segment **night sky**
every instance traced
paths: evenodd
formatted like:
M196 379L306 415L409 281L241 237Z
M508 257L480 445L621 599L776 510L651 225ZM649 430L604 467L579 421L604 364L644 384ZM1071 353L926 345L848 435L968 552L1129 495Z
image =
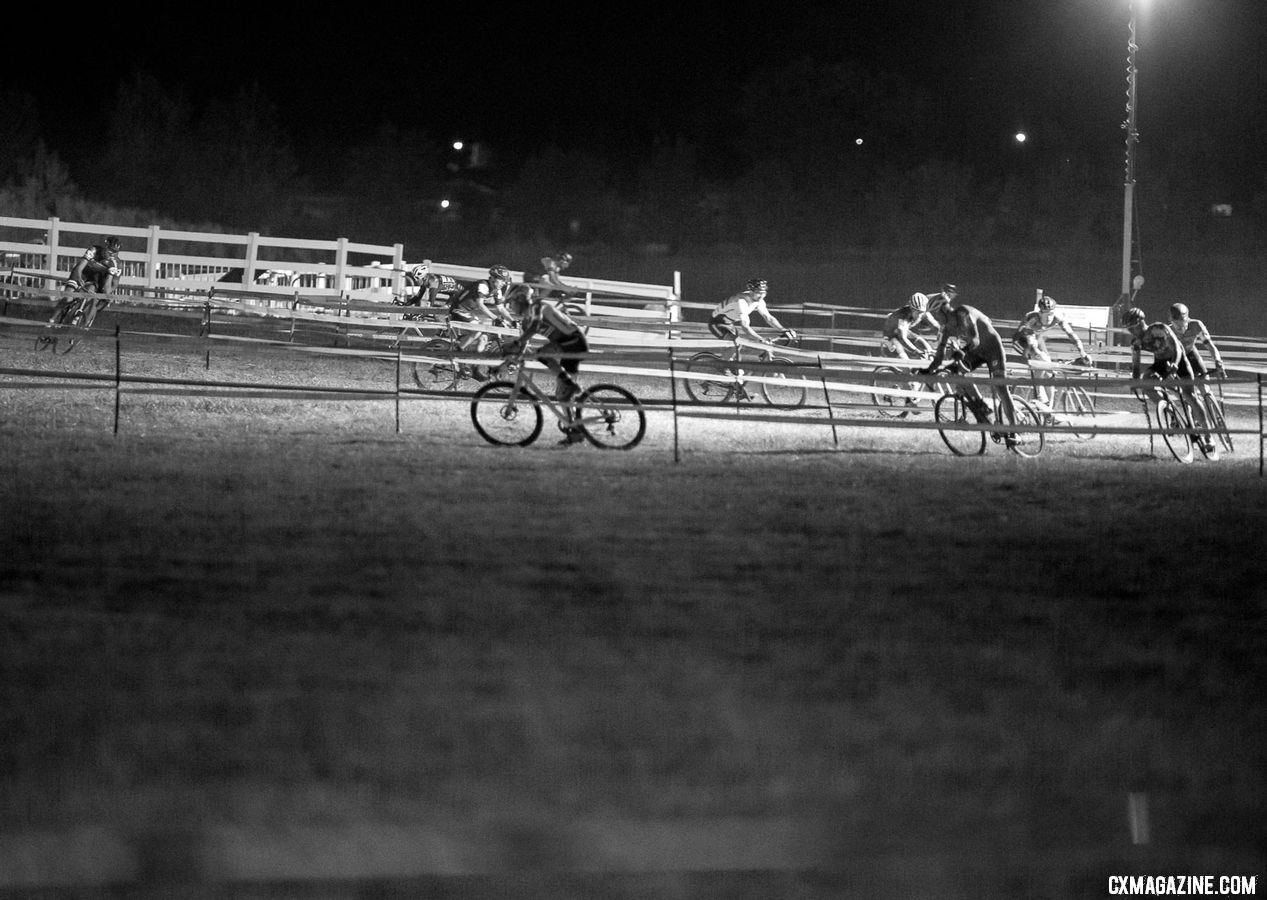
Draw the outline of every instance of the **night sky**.
M111 10L123 33L115 51L98 53L89 65L49 68L50 42L9 41L2 83L37 95L51 143L64 142L75 104L109 104L117 81L140 68L199 104L255 81L279 108L284 127L302 144L341 141L386 122L424 130L440 141L458 137L524 153L548 143L609 153L635 153L661 138L680 135L704 144L733 140L731 111L743 81L756 68L783 66L804 55L823 62L854 61L871 71L897 73L927 91L944 115L944 133L929 138L987 165L991 154L1008 152L1008 137L1020 128L1034 130L1034 141L1044 140L1043 123L1058 123L1060 140L1120 145L1124 108L1128 0L884 0L876 3L762 3L418 4L410 10L349 3L333 14L314 6L264 5L247 20L219 10L192 19L184 6L134 4ZM1209 129L1235 156L1264 157L1245 148L1267 135L1267 0L1135 0L1139 21L1140 133L1145 143L1187 130Z

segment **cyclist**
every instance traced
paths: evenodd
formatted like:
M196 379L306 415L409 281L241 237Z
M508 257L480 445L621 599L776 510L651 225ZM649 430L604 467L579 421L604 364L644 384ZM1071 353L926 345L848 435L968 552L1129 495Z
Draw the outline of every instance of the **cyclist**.
M941 337L929 365L920 374L933 374L949 351L968 373L986 364L990 378L1005 378L1007 374L1003 341L988 316L970 305L949 306L950 299L944 290L938 297L930 297L930 312L941 327ZM964 390L968 397L968 403L979 422L986 423L990 421L989 408L974 385L966 384ZM1007 423L1015 423L1016 417L1010 391L1006 385L992 386L999 401L1000 410ZM1008 433L1003 436L1008 448L1016 444L1015 434Z
M588 342L583 328L563 310L560 304L543 298L534 292L515 292L508 300L510 311L520 324L520 337L515 341L507 342L503 351L508 355L525 350L533 336L540 334L547 339L538 356L556 376L555 399L566 405L568 420L561 445L569 445L582 441L584 436L580 428L572 423L576 411L569 402L581 389L576 379L580 366L580 355L588 352Z
M1046 346L1044 334L1058 327L1076 346L1079 355L1074 361L1074 365L1089 366L1091 361L1080 338L1058 307L1055 299L1038 289L1035 308L1024 315L1012 338L1012 345L1026 360L1033 373L1035 360L1050 364L1052 360ZM1039 384L1036 388L1036 397L1044 407L1050 410L1051 396L1049 390ZM1037 374L1044 374L1041 369Z
M1194 374L1175 330L1162 322L1148 323L1144 313L1139 307L1131 307L1124 316L1123 321L1131 336L1132 368L1131 380L1150 379L1192 379ZM1199 431L1201 449L1208 457L1216 452L1207 428L1204 411L1196 400L1193 386L1180 387L1181 398L1188 408ZM1142 369L1142 354L1144 350L1153 353L1153 361L1146 372ZM1154 387L1145 391L1155 402L1162 398L1162 392ZM1144 399L1138 389L1132 389L1138 398Z
M925 359L932 356L933 348L923 337L915 333L913 329L926 322L935 328L939 327L936 320L929 312L929 298L926 294L918 292L911 296L906 305L895 310L887 316L882 326L881 355L892 358L909 359L913 356ZM906 398L906 406L915 406L919 403L914 397ZM913 382L908 385L909 390L919 390L919 383Z
M795 331L785 328L767 308L765 300L768 290L768 283L765 279L753 278L746 283L745 290L732 295L713 308L708 328L713 335L724 340L736 340L741 329L755 341L765 344L775 343L761 337L751 326L751 314L756 311L769 326L780 330L785 337L795 338Z
M416 306L436 306L447 305L447 301L456 295L460 289L458 282L452 277L430 272L432 261L425 259L410 269L407 275L407 287L413 289L412 295L400 300L397 305Z
M935 292L930 291L925 293L929 297L930 307L936 307L940 305L949 305L954 301L958 294L958 289L956 285L951 283L942 283L940 289Z
M503 264L490 267L488 277L474 282L450 297L449 304L449 318L455 322L492 324L499 319L507 317L502 305L512 279L509 271ZM487 341L487 334L481 330L466 330L457 340L458 349L465 352L473 348L477 353L483 350Z
M88 313L86 324L90 325L96 315L107 306L116 287L121 270L119 255L122 241L114 236L107 236L103 241L88 248L72 269L65 287L69 291L90 290L94 293L106 296L95 299L93 308ZM76 298L64 297L58 303L49 322L58 322Z
M545 293L545 296L556 299L569 297L574 288L561 280L560 273L569 267L574 259L569 252L560 252L553 255L542 257L539 262L541 271L534 276L533 281L540 285L554 288Z
M1183 347L1184 351L1195 377L1204 378L1208 376L1208 370L1197 348L1202 343L1208 346L1215 363L1215 372L1218 377L1224 377L1225 371L1221 355L1202 320L1190 318L1188 307L1182 303L1173 303L1170 308L1170 325Z

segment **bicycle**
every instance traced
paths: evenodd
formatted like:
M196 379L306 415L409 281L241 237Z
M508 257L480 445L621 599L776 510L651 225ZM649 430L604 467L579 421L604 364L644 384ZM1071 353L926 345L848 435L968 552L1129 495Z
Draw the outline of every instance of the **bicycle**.
M482 386L475 392L470 409L475 430L488 442L498 446L528 446L537 439L543 428L543 407L556 416L560 428L565 434L576 427L591 444L601 449L629 450L637 446L645 435L646 417L640 401L625 388L612 384L596 384L583 390L571 401L557 401L536 385L520 354L515 354L507 360L515 373L514 380L496 380Z
M711 351L702 351L691 356L684 365L688 373L710 376L700 379L690 377L683 379L685 390L692 401L703 403L725 403L732 399L753 401L755 398L744 378L745 371L736 365L742 361L742 345L735 340L733 352L725 357ZM803 380L790 381L785 371L775 371L773 367L791 367L795 365L789 358L776 355L769 349L762 349L757 358L758 363L770 365L772 370L763 373L763 380L759 383L761 395L769 406L780 408L798 408L806 402L807 390ZM776 346L786 347L792 344L792 336L784 335L774 341Z
M1191 409L1184 399L1181 389L1170 387L1158 387L1162 394L1156 401L1158 429L1168 449L1177 461L1186 464L1191 463L1195 457L1193 446L1198 447L1206 458L1212 458L1213 452L1207 450L1195 424ZM1146 420L1148 415L1147 401L1141 397L1145 407Z
M985 402L973 393L969 383L962 382L952 386L934 405L934 419L950 427L938 429L943 441L956 456L984 455L987 444L987 433L995 444L1008 438L1005 432L1007 425L1001 421L1001 404L998 392L993 390L993 421L997 430L988 431L963 426L980 424L977 414L972 410L975 403ZM1015 415L1015 425L1025 429L1013 433L1007 447L1021 457L1031 458L1038 456L1045 447L1045 434L1036 428L1041 424L1040 416L1029 402L1012 394L1012 399ZM953 361L939 368L933 375L965 375L967 370L957 361Z
M889 418L904 418L913 413L921 411L926 403L925 399L899 396L893 391L918 389L917 384L911 377L911 371L894 365L884 364L872 370L871 387L879 389L871 395L872 402L877 408L881 416Z
M69 299L60 302L47 323L47 327L76 328L85 331L92 328L97 314L110 303L109 295L92 292L81 286L71 289L75 292ZM60 355L69 354L81 341L83 336L67 335L64 343L60 342L59 335L41 335L35 339L35 350L47 349Z
M442 357L430 362L416 362L411 364L411 375L418 387L433 391L455 391L464 380L487 381L497 366L469 365L459 362L456 357L460 355L472 355L501 357L503 349L503 341L500 335L485 332L481 350L478 340L474 347L463 350L459 345L461 335L449 319L438 336L424 342L419 349L421 355Z
M1226 452L1234 452L1233 440L1225 420L1221 377L1219 381L1219 396L1215 397L1213 393L1209 388L1207 379L1202 378L1203 383L1199 387L1201 393L1206 422L1211 434L1217 436L1220 443Z
M1095 437L1094 424L1089 431L1076 430L1077 425L1094 419L1097 414L1093 398L1086 389L1078 385L1053 385L1045 387L1051 399L1045 404L1038 399L1039 389L1034 383L1019 384L1012 392L1014 396L1028 401L1044 418L1044 424L1064 424L1071 428L1070 433L1075 440L1085 441ZM1083 370L1068 363L1058 363L1060 367L1076 372ZM1065 419L1062 423L1058 423L1056 417L1057 409ZM1039 375L1041 379L1053 375Z

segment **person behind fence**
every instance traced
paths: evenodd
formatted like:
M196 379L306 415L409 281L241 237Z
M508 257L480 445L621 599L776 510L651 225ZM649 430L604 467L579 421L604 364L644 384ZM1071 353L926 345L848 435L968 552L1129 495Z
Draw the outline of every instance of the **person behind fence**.
M449 318L456 323L490 325L503 317L501 307L511 282L510 271L503 265L495 265L490 268L488 277L474 282L457 292L449 301ZM458 350L465 352L473 349L477 353L483 350L487 341L486 332L476 329L464 329L457 341Z
M407 287L409 291L405 297L398 301L398 305L425 307L443 306L460 291L460 287L455 278L431 272L432 261L425 259L410 268L407 274Z
M1131 336L1131 380L1144 380L1193 379L1194 374L1177 335L1171 327L1161 322L1148 323L1145 313L1139 307L1132 307L1124 314L1123 321ZM1199 433L1196 437L1204 454L1211 456L1217 452L1209 432L1202 406L1196 399L1194 386L1183 386L1178 389ZM1160 388L1145 388L1143 392L1155 402L1164 397ZM1142 369L1142 356L1144 352L1153 353L1153 360L1147 370ZM1137 387L1131 391L1143 401L1144 397Z
M544 289L544 296L554 299L569 298L576 289L562 280L561 273L569 267L573 260L573 256L567 252L559 252L549 256L542 257L539 262L540 270L531 280Z
M913 330L925 322L935 329L939 327L936 321L928 311L929 299L925 293L917 292L911 296L907 303L889 314L882 325L881 356L903 359L932 357L933 349L926 339ZM919 402L914 398L906 398L906 406L916 406ZM920 384L913 382L907 386L911 390L919 390Z
M121 270L121 263L118 255L121 248L121 240L114 236L107 236L101 242L88 248L72 269L65 286L67 291L90 290L94 293L104 295L95 301L95 308L90 315L90 319L106 307L117 285ZM59 322L66 310L75 300L71 297L64 297L58 302L50 321Z
M1054 299L1039 289L1036 293L1035 308L1024 315L1012 337L1012 345L1026 361L1032 373L1040 376L1050 374L1050 366L1039 366L1036 370L1034 362L1051 364L1052 359L1045 342L1045 335L1054 329L1060 329L1076 346L1078 355L1072 364L1080 366L1091 366L1091 361L1080 338ZM1037 383L1035 395L1045 411L1050 410L1052 396L1049 389Z
M556 375L555 399L566 404L568 423L563 428L565 436L560 443L568 446L585 439L580 427L574 424L575 410L570 402L581 390L576 378L579 372L581 360L579 354L588 353L589 347L583 328L563 310L559 303L545 299L536 292L514 292L508 300L510 311L520 324L520 334L517 340L504 344L504 353L512 355L526 350L533 335L545 336L546 342L537 356Z
M1225 369L1221 355L1202 320L1191 318L1188 307L1182 303L1173 303L1170 308L1170 325L1180 342L1195 378L1207 378L1208 370L1198 349L1201 344L1208 346L1215 365L1215 372L1218 377L1225 377Z
M988 316L970 305L950 306L950 298L943 292L930 298L930 311L941 328L941 335L930 364L919 372L927 375L935 372L948 353L961 364L965 372L971 372L985 364L991 378L1006 378L1007 373L1004 347L1001 337ZM991 422L990 409L974 385L966 384L961 388L967 396L969 406L980 423ZM1015 424L1016 418L1010 391L1006 385L994 385L993 390L998 399L1000 411L1006 423ZM1007 433L1003 436L1008 448L1016 444L1015 434Z
M765 344L774 344L761 336L751 327L751 314L756 311L771 328L779 329L784 337L795 338L795 331L785 328L765 305L769 282L761 278L753 278L746 283L745 289L728 297L713 308L708 328L713 335L724 340L736 340L741 330L754 341Z

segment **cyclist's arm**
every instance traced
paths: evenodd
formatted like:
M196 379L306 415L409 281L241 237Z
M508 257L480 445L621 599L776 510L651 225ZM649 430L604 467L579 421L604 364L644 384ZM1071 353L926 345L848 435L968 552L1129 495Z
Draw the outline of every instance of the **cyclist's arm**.
M1077 348L1079 357L1086 356L1085 348L1082 341L1068 321L1062 318L1060 322L1060 326L1065 333L1074 343Z
M1209 348L1217 369L1222 369L1224 365L1220 352L1219 352L1203 322L1198 321L1199 330L1198 341L1204 341Z

